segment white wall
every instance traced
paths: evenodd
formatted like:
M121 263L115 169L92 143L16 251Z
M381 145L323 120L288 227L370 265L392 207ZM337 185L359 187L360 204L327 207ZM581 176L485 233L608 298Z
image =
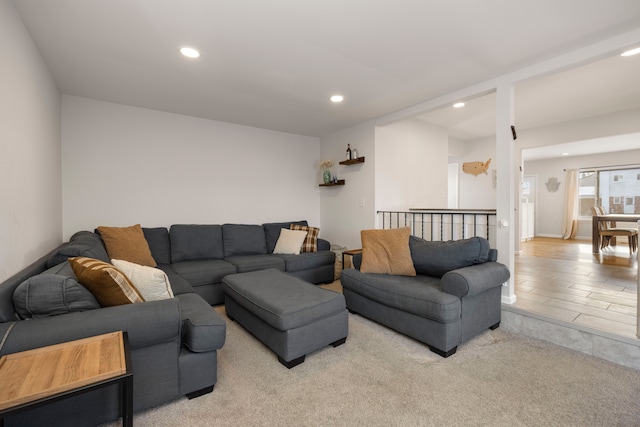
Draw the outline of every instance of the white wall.
M493 180L492 171L497 170L496 153L496 143L495 136L492 137L469 141L464 142L467 148L464 155L455 159L459 164L459 209L496 209L496 188L493 187ZM476 175L468 174L462 171L463 163L468 162L486 162L491 159L487 172Z
M78 230L92 230L99 225L126 226L139 223L145 226L169 226L176 223L257 223L306 219L312 226L320 223L320 202L319 139L265 130L65 95L62 102L63 189L63 231L65 239Z
M409 119L388 125L376 127L375 138L376 161L375 166L375 174L376 210L403 211L413 208L446 209L448 204L448 136L445 128L432 125L416 119Z
M10 1L0 0L0 56L3 62L0 71L0 281L4 280L51 250L62 241L61 174L60 157L60 94L35 45Z
M374 126L368 122L322 138L321 151L321 160L332 160L336 165L333 169L337 174L339 179L345 179L345 186L320 187L321 207L321 229L325 230L327 238L332 243L352 249L361 247L360 231L364 229L374 229L375 225L375 163L377 155L374 149ZM360 157L365 156L365 163L350 165L338 165L338 162L346 158L346 152L347 144L356 149Z
M595 155L566 157L524 162L524 174L537 176L536 219L536 235L544 237L562 237L563 221L563 211L566 183L565 169L569 169L589 167L601 167L634 164L640 164L640 149L628 151L616 152ZM591 219L580 220L576 238L583 239L591 239ZM553 193L548 191L545 183L552 177L557 177L561 184L557 192Z

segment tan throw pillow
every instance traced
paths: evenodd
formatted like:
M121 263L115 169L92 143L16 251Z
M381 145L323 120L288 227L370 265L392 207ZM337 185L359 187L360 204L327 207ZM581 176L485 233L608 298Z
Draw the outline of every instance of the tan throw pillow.
M361 230L361 236L363 251L360 271L364 273L370 273L413 276L417 276L413 263L409 246L410 228L406 227L404 228L382 230Z
M111 262L114 266L126 275L143 297L145 301L168 299L173 298L174 296L167 274L163 271L157 268L132 263L124 260L112 259Z
M300 225L295 224L291 224L290 227L291 230L297 230L306 231L307 235L302 245L301 252L317 252L317 241L319 232L319 228Z
M69 258L69 262L78 281L91 292L102 306L111 306L135 303L144 302L144 299L135 287L124 274L112 265L103 261L84 257Z
M141 224L137 224L129 227L113 227L99 226L97 229L105 244L106 249L110 259L119 259L124 260L141 265L156 267L157 264L152 255L147 241L142 230Z
M297 230L281 229L281 231L273 252L275 254L293 254L297 255L300 254L301 249L303 242L307 235L307 231Z

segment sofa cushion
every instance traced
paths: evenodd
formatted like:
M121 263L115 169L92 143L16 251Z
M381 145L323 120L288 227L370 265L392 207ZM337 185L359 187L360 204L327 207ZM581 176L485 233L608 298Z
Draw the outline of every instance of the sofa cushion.
M178 224L171 226L169 231L171 246L171 255L172 263L179 263L185 261L208 260L220 260L224 258L224 253L222 235L222 229L220 225Z
M409 239L411 232L409 227L390 229L361 230L362 250L362 263L360 269L363 273L390 274L397 275L415 276L416 272L411 257L411 253L409 247Z
M280 231L282 228L289 229L292 224L301 225L308 225L307 221L287 221L289 222L265 223L262 226L264 230L265 237L267 249L267 253L273 253L274 248L280 234Z
M419 275L412 277L406 276L363 273L355 269L346 269L341 272L341 282L344 289L352 291L369 299L393 308L443 323L450 323L460 319L461 311L461 303L459 297L440 291L440 279L424 275Z
M282 229L279 237L273 252L273 254L300 254L303 243L308 235L308 231L298 230Z
M195 287L200 286L220 283L223 277L237 272L236 267L230 263L224 260L211 260L186 261L172 264L171 267L175 272L187 281L190 285Z
M260 254L256 255L242 255L227 257L224 259L236 267L238 273L248 272L270 268L276 269L280 271L285 271L285 261L278 256L270 254Z
M240 255L263 254L267 253L264 229L259 225L235 224L225 224L222 226L223 234L223 240L225 257Z
M171 246L168 229L164 227L147 228L143 227L142 229L146 240L147 240L152 256L157 264L171 264Z
M295 272L314 269L320 267L329 265L333 266L335 262L335 253L331 251L321 251L319 252L311 252L301 253L298 255L283 254L279 255L274 254L274 256L282 259L285 263L285 272Z
M112 259L112 264L119 270L125 274L127 278L131 281L142 296L145 301L173 298L173 292L168 278L166 273L160 269L154 267L144 266L123 260Z
M172 265L166 264L159 264L157 268L158 268L165 272L169 280L174 296L185 293L190 293L194 292L193 286L184 278L180 275L178 275L172 267Z
M488 241L481 237L474 237L466 239L449 241L428 241L411 235L409 243L413 263L417 273L437 277L441 277L449 271L464 267L486 262L489 258L490 247Z
M318 248L317 241L318 240L319 228L293 224L290 227L291 230L300 230L308 232L302 246L301 252L317 252Z
M40 274L27 279L16 288L13 295L13 301L16 311L21 319L48 317L72 312L96 309L101 307L91 292L74 279L66 276L47 274Z
M226 337L226 323L211 307L206 301L195 293L179 295L175 298L179 299L182 324L182 344L194 352L207 352L217 350L223 347Z
M73 278L77 280L74 273L70 263L69 264L68 259L64 261L66 262L61 263L49 268L39 274L52 274L65 276Z
M99 226L97 230L103 240L110 259L120 259L146 266L155 267L157 264L151 253L149 246L139 223L129 227L113 227Z
M112 265L99 260L83 257L76 257L68 259L70 263L75 275L80 283L88 289L102 306L110 306L144 302L144 299L135 287L124 274Z
M70 241L62 245L53 252L47 261L47 268L49 268L67 261L71 257L81 256L98 259L107 262L109 261L109 257L100 236L94 233L87 231L80 231L71 236Z

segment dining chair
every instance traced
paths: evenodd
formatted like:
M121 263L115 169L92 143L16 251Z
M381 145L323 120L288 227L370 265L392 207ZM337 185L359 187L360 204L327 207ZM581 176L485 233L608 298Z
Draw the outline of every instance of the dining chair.
M624 236L626 238L627 236L630 254L636 252L638 247L638 230L634 228L625 228L613 227L611 221L598 221L599 229L599 237L600 249L603 249L609 246L612 238ZM591 208L592 213L596 216L606 215L605 209L601 206L596 206Z

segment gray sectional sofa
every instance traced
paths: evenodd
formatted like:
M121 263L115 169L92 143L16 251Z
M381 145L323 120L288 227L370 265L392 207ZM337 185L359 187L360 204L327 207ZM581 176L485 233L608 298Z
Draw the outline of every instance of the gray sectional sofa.
M289 228L291 224L308 225L306 221L287 222L269 223L258 225L235 224L213 225L196 225L190 224L172 225L169 230L165 228L143 229L159 268L165 271L173 284L172 277L179 276L176 280L182 286L190 287L211 304L221 304L225 301L221 278L229 274L274 268L288 273L303 280L316 284L333 282L334 276L335 253L330 250L330 242L318 238L317 252L305 252L298 255L282 254L273 254L281 229ZM156 253L164 255L160 257Z
M489 328L494 329L498 327L501 319L501 286L511 277L507 267L497 262L497 250L489 248L489 243L481 237L445 242L430 242L411 235L409 242L411 257L416 272L415 276L364 273L359 270L362 260L362 253L353 257L354 268L341 271L341 281L347 307L350 312L360 314L428 345L431 350L444 357L454 354L458 346Z
M224 303L221 279L228 274L274 268L315 283L333 282L335 256L326 240L318 239L318 251L293 255L272 254L281 229L293 224L306 225L306 220L258 225L174 225L169 228L142 228L157 267L167 273L175 298L106 307L102 307L76 280L67 258L80 256L110 261L101 238L97 232L82 231L75 234L70 240L0 284L0 356L30 349L120 330L128 331L134 377L134 412L184 396L195 397L211 391L217 380L217 352L225 345L226 323L210 305ZM96 425L120 417L118 388L108 387L8 417L5 426L40 425ZM51 290L43 301L29 296L27 310L17 308L14 299L26 302L16 291L24 282Z

